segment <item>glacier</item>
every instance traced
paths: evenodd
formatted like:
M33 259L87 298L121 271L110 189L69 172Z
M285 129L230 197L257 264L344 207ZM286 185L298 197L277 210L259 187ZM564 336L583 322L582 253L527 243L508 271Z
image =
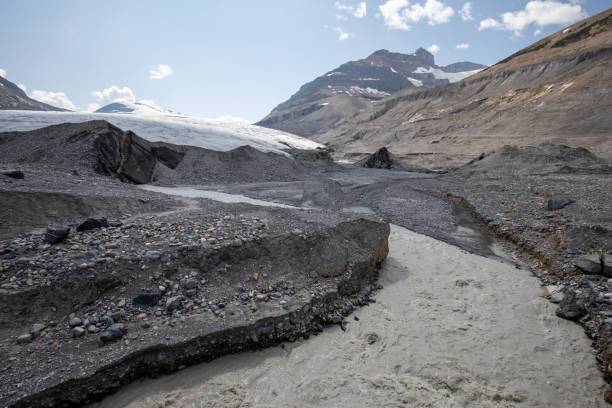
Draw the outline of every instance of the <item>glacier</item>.
M105 120L125 131L129 130L150 141L158 141L181 145L190 145L218 151L228 151L246 145L264 152L271 152L287 155L284 150L289 148L306 149L314 149L324 146L313 141L285 132L253 125L242 119L226 117L217 119L201 118L167 112L107 113L79 112L58 112L11 110L0 110L0 132L15 131L27 131L68 122L76 123L94 120Z

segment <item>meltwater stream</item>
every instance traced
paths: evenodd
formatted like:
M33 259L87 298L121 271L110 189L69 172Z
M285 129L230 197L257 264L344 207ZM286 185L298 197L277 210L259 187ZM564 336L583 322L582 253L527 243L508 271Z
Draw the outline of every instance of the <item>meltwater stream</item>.
M255 199L239 194L230 194L216 191L200 189L192 187L165 187L150 185L140 185L139 187L145 190L183 197L190 198L204 198L226 203L243 203L261 206L294 209L311 209L304 207L298 207L274 202Z
M128 386L94 406L99 408L218 407L498 407L603 407L605 403L601 397L606 385L589 350L589 341L579 326L555 316L554 305L541 298L538 280L528 271L491 259L472 254L440 241L393 225L389 241L390 251L381 272L380 281L384 288L375 294L376 303L359 309L346 319L346 332L336 326L328 328L317 337L259 351L231 355L153 380L145 380Z

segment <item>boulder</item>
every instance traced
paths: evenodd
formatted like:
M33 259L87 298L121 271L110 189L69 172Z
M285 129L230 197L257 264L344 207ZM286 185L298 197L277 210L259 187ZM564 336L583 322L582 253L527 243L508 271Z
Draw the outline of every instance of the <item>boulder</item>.
M80 232L99 228L108 227L109 225L107 218L102 216L93 216L95 217L90 217L86 219L78 225L76 229Z
M104 343L120 339L127 333L127 328L124 324L120 323L115 323L110 326L100 334L100 340Z
M73 327L71 331L71 334L73 338L79 338L84 336L86 332L86 329L80 326L76 326L78 327Z
M547 209L551 211L559 210L575 202L575 201L566 197L554 197L550 199L549 198L547 205Z
M363 166L361 167L372 168L379 168L388 169L392 168L395 163L395 160L386 147L383 147L359 163Z
M579 292L573 289L569 289L565 292L562 300L560 301L558 309L556 311L557 316L570 320L577 320L584 316L587 312L587 305L594 297L592 293L592 290L583 288Z
M51 244L55 244L60 242L64 240L68 236L70 231L70 227L66 225L60 224L49 224L45 233L44 238L45 242Z
M178 309L181 305L182 297L180 296L175 296L167 299L166 304L166 309L168 313L172 313L174 310Z
M589 274L602 274L603 271L601 255L596 253L590 253L583 256L575 261L576 267L582 271Z

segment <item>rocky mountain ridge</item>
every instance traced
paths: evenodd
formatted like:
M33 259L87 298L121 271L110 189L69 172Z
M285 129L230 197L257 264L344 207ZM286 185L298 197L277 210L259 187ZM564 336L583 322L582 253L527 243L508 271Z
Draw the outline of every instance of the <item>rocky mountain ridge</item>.
M0 76L0 110L23 110L46 111L67 111L64 109L58 108L35 100L31 98L20 88L15 84Z
M291 132L303 136L311 136L325 130L339 121L354 114L358 111L367 107L372 101L379 100L407 87L425 87L451 83L484 69L484 65L468 62L459 62L442 67L435 64L434 56L422 47L410 54L397 53L382 49L361 60L348 62L304 85L288 100L280 104L267 116L256 124L263 126Z
M337 150L342 158L359 159L383 146L387 146L394 154L414 164L437 168L447 168L463 164L482 154L498 149L507 144L522 146L551 142L586 147L603 158L612 158L612 97L612 26L611 9L582 21L541 40L498 63L460 82L431 88L406 88L387 98L371 103L356 115L332 126L328 130L310 137Z

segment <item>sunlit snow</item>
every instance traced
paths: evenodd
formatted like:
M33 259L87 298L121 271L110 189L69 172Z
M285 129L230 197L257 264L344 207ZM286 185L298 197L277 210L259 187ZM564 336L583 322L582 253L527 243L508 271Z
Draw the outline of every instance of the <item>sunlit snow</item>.
M444 71L440 69L431 67L426 68L424 67L418 67L413 73L421 74L425 74L429 73L433 74L434 78L439 79L446 79L451 83L460 81L465 78L477 73L483 69L453 73Z

